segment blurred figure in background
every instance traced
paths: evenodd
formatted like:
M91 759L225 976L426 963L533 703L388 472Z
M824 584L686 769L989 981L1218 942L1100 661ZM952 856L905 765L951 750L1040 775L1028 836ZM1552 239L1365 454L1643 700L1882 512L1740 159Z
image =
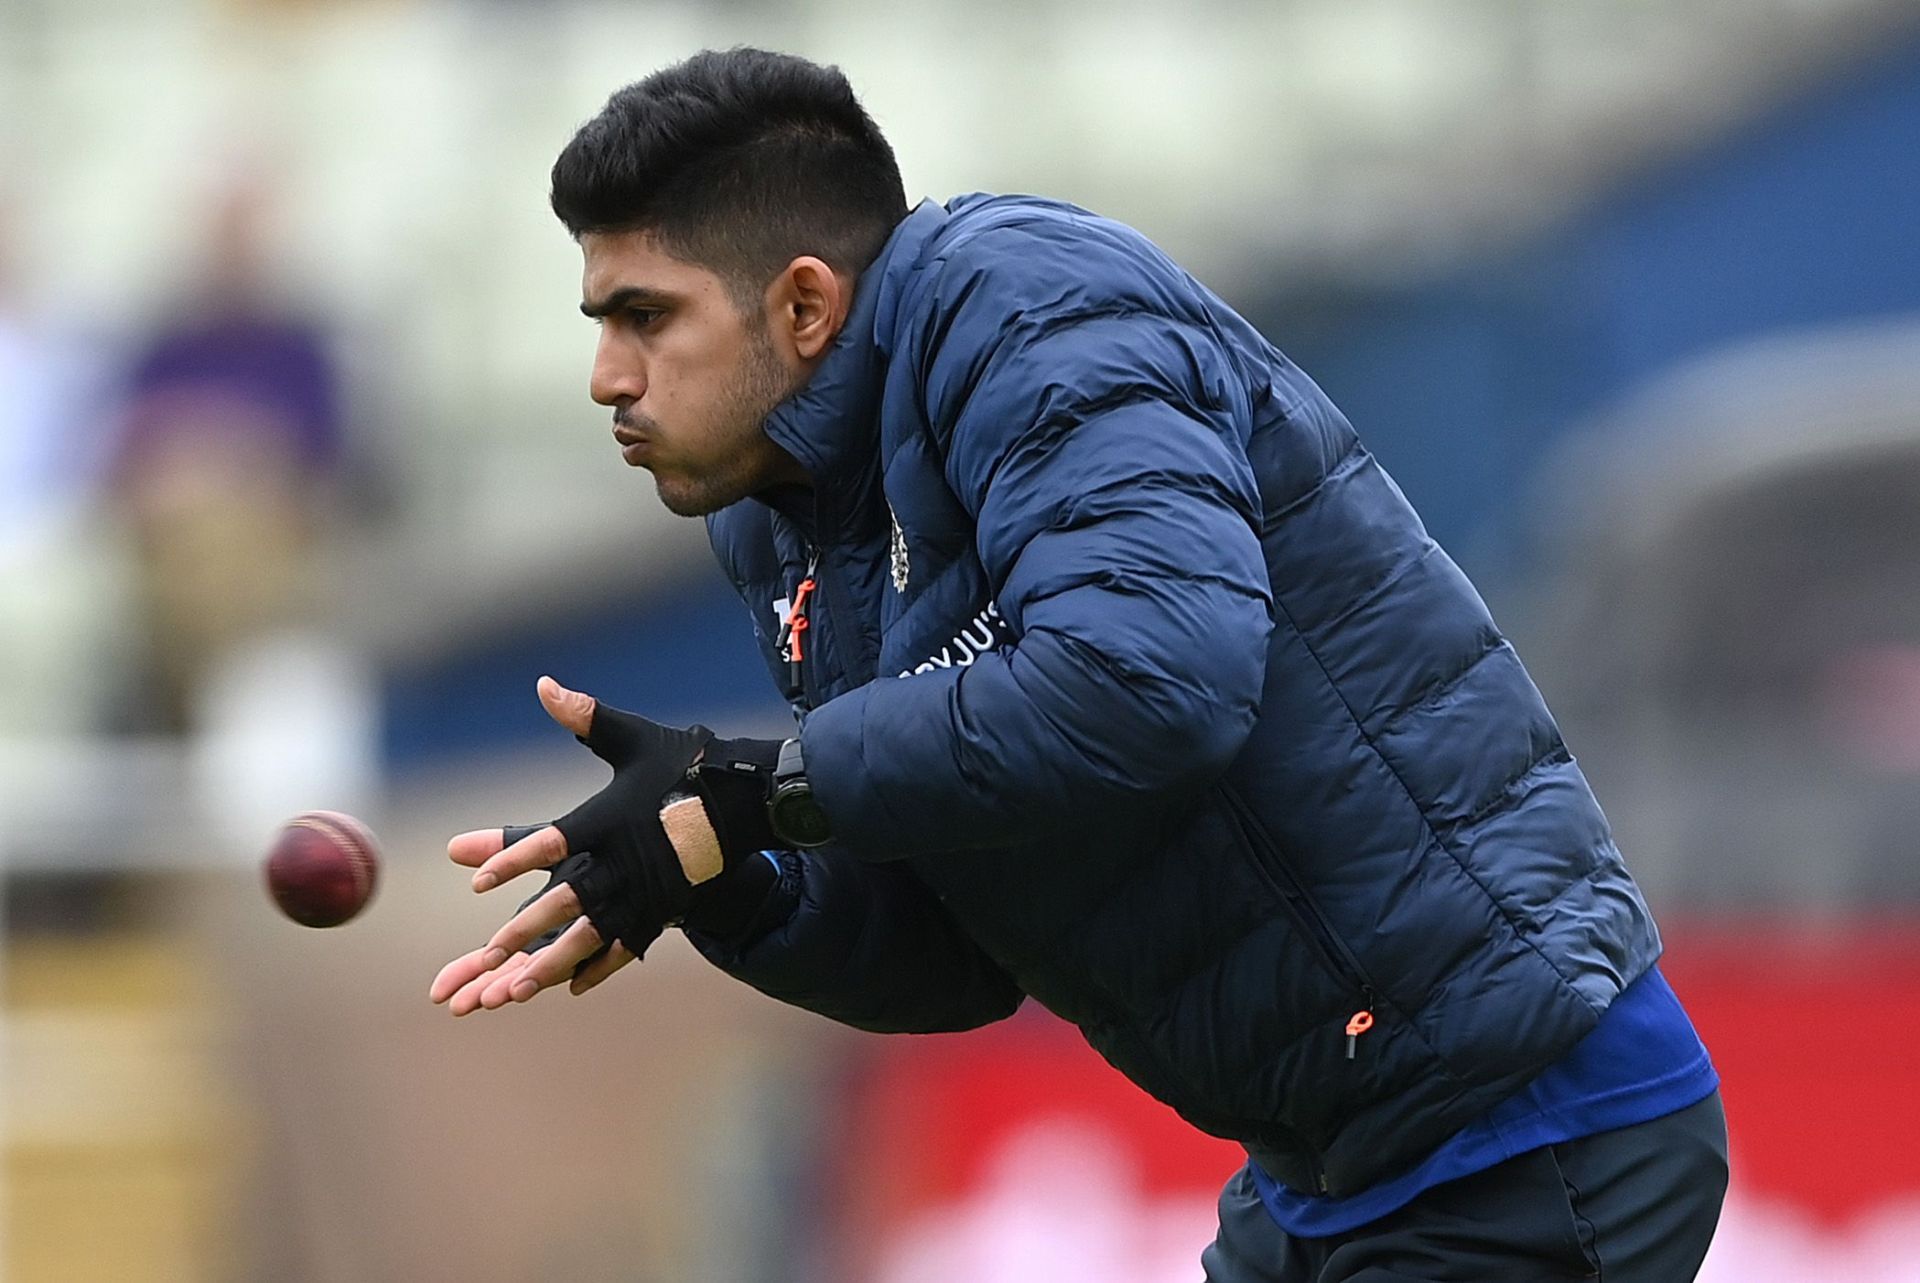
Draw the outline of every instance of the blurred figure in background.
M325 327L276 292L268 268L274 192L264 173L242 169L219 195L200 293L167 314L133 354L108 499L131 534L137 569L137 608L144 642L125 709L126 729L178 733L194 728L196 689L210 667L243 640L298 622L304 604L325 596L318 558L336 511L346 446L339 375Z

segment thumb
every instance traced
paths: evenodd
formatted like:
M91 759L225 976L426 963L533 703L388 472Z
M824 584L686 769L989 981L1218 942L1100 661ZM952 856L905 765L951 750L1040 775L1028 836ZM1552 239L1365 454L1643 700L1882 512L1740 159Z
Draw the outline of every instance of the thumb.
M578 737L587 737L598 702L592 696L563 687L550 676L542 676L537 683L537 695L547 713L560 725Z

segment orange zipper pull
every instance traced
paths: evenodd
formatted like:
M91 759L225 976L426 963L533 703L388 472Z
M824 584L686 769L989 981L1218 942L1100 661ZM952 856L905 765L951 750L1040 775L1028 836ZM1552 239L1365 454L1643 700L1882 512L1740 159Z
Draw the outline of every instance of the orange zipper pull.
M804 615L795 615L792 621L790 635L790 662L797 665L803 661L803 645L802 636L810 624Z
M797 587L789 614L790 642L790 661L797 664L803 660L803 648L802 635L810 625L806 612L808 598L817 586L813 578L804 578Z
M799 688L803 683L803 668L802 663L804 651L803 634L810 625L806 612L809 598L817 586L812 574L813 566L810 561L807 575L796 587L780 636L782 656L789 664L790 683Z
M1346 1040L1346 1059L1351 1060L1356 1058L1358 1038L1374 1026L1374 1016L1370 1010L1361 1010L1352 1015L1345 1026Z

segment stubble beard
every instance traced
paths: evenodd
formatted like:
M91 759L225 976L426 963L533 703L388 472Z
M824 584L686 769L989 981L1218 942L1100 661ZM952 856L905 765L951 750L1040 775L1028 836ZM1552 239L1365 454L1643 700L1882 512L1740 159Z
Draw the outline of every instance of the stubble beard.
M716 462L699 472L672 470L653 474L659 499L670 512L683 517L702 517L737 502L769 486L782 455L765 433L764 420L796 391L765 333L753 332L738 375L724 393L716 409L711 438L717 443Z

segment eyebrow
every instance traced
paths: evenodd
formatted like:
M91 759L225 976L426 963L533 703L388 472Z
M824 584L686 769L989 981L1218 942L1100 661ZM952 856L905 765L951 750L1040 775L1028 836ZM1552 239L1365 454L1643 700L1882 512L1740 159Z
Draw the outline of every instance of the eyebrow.
M677 301L676 297L658 288L640 286L628 286L617 289L599 301L583 301L580 306L581 313L587 318L602 318L633 307L644 307L662 309Z

